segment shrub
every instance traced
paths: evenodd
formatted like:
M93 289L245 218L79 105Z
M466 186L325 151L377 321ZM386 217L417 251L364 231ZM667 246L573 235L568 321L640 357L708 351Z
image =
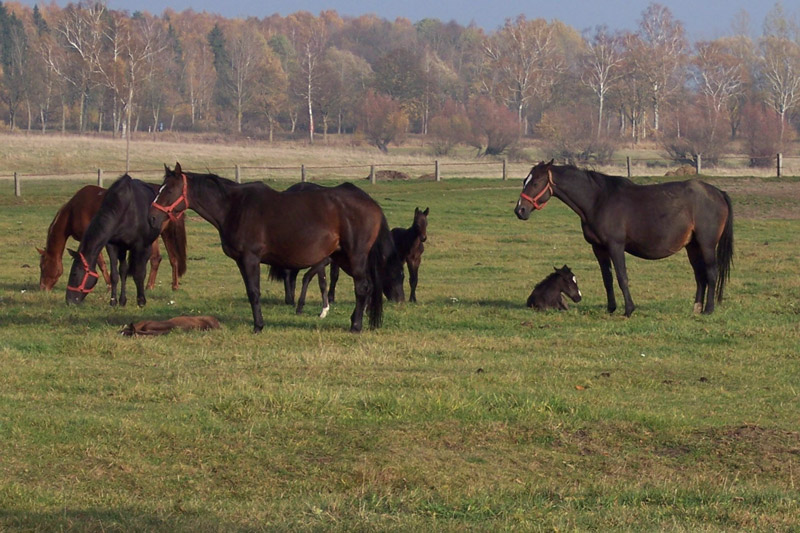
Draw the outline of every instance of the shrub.
M487 97L481 96L472 100L468 107L468 117L471 124L471 130L468 143L478 149L479 155L500 155L517 142L520 136L520 129L516 115L507 108L494 102Z
M776 154L781 151L780 130L780 117L775 111L761 104L747 103L742 112L741 132L745 142L747 153L750 158L750 165L756 167L767 167L772 165ZM787 133L792 129L788 127L784 135L786 141Z
M402 109L399 103L388 96L369 91L366 95L362 107L360 129L369 142L384 152L388 152L388 145L393 142L399 144L403 142L409 123L408 116Z
M615 141L609 137L596 137L592 110L584 107L572 108L561 107L554 110L545 112L536 127L537 136L543 140L548 156L576 165L595 164L603 164L610 161L617 146Z

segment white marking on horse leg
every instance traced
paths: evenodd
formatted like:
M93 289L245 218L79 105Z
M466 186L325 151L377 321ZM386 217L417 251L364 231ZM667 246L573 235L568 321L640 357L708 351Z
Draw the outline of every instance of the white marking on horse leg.
M702 311L702 304L698 302L697 301L694 305L693 310L694 314L700 314Z
M319 316L319 318L325 318L329 312L330 306L326 306L325 308L324 306Z

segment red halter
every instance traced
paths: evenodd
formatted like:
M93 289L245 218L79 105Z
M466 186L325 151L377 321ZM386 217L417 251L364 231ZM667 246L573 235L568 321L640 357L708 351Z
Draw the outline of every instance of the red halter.
M536 210L541 210L546 204L547 200L540 204L539 205L538 201L545 193L549 191L550 195L553 196L553 182L552 173L548 168L548 181L543 189L534 197L529 196L523 192L520 195L521 198L531 203Z
M94 287L86 289L86 284L89 278L90 277L99 278L98 273L90 270L89 264L83 254L79 252L79 258L81 259L83 267L85 272L80 285L76 287L72 286L67 286L67 290L69 290L86 294L90 293Z
M183 182L182 193L170 206L163 206L156 203L156 200L153 201L152 206L166 213L171 221L176 222L182 217L185 211L189 206L187 191L188 190L187 181L187 176L182 172L182 178ZM174 215L174 211L181 201L185 202L185 209L177 215Z

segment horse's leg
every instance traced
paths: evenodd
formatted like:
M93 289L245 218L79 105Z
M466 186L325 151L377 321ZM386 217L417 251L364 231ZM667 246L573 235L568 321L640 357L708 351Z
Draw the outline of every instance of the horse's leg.
M318 282L321 294L322 304L322 309L319 318L325 318L329 312L330 306L328 295L327 279L325 272L325 267L331 260L327 260L326 262L322 264L318 273Z
M97 262L98 267L100 270L107 285L110 286L111 281L109 273L103 254L101 249L101 251L98 255Z
M623 294L625 305L625 316L630 317L634 310L635 306L630 294L624 253L624 249L620 246L610 248L609 253L616 275L618 284Z
M419 258L414 259L410 259L406 262L409 270L410 294L409 302L417 302L415 293L417 285L418 279L418 270L420 263Z
M694 238L686 247L688 258L693 269L696 282L696 294L694 302L694 313L701 313L703 310L703 305L708 282L706 267L700 247Z
M110 305L113 306L117 305L117 286L119 282L120 275L119 270L119 249L114 245L110 244L106 246L106 250L109 256L110 274L110 291L111 289Z
M155 239L150 249L151 253L149 258L150 266L150 273L147 284L147 289L152 290L155 286L156 278L159 266L162 259L159 248L158 241ZM175 269L173 266L173 277L175 273Z
M248 299L251 305L254 323L254 333L260 333L264 325L260 302L260 263L259 258L253 255L243 255L236 261L245 284Z
M372 284L371 280L365 274L358 277L354 277L354 285L356 301L356 305L351 316L351 327L350 331L356 333L361 332L362 328L364 311L366 307L366 303L372 290L377 290Z
M300 270L293 270L283 269L284 276L285 304L294 306L295 302L296 281L299 271Z
M605 289L607 296L607 309L609 313L613 313L616 309L617 305L614 293L613 282L613 277L611 269L611 260L607 249L596 245L592 245L594 253L599 264Z
M303 277L302 282L301 292L298 300L296 310L296 314L302 314L303 309L305 302L307 291L308 286L311 280L316 273L317 275L317 265L307 270Z
M119 255L120 289L119 304L122 307L126 306L127 302L126 286L127 278L130 266L130 261L131 251L121 251Z
M336 285L338 281L339 275L339 266L335 263L331 263L330 272L330 281L328 291L328 300L329 304L334 303L335 299L335 291Z
M176 245L172 237L167 238L163 235L160 235L168 255L168 259L171 267L172 281L172 290L178 290L179 286L179 273L180 269L179 262L179 256L180 252L176 249Z
M705 266L705 275L707 282L707 289L705 301L705 306L702 312L704 314L709 314L713 313L715 306L717 280L719 273L716 257L716 242L699 243L699 245Z
M145 281L148 258L151 263L151 279L154 266L152 266L153 257L152 252L154 247L146 247L142 249L131 250L129 253L129 267L136 286L137 294L137 306L142 307L146 306L145 285ZM160 261L160 253L159 255L159 263Z

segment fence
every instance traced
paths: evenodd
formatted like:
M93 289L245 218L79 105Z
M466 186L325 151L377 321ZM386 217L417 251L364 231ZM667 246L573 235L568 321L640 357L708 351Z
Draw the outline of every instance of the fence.
M404 170L415 173L418 178L439 182L446 177L463 177L497 179L505 180L509 177L522 179L530 169L531 163L511 163L504 159L494 161L442 162L437 160L427 163L398 163L314 166L301 165L273 166L261 166L235 165L231 167L205 168L203 170L229 176L237 182L269 180L282 181L300 181L333 179L342 180L368 180L374 184L380 179L381 170L387 170L397 177ZM713 167L704 166L702 157L698 155L692 165L694 172L708 176L739 176L780 177L786 175L800 175L800 157L785 157L780 153L774 157L760 161L761 166L752 166L752 159L745 156L732 156L718 160ZM675 168L676 163L663 159L628 158L610 164L595 166L596 170L615 175L648 176L663 174L665 169ZM104 186L106 173L115 178L125 171L97 171L54 174L0 174L0 179L13 178L15 196L22 196L22 183L28 180L65 179L87 182L96 180L97 186ZM163 174L163 168L152 169L129 170L128 173L144 180L160 181Z

